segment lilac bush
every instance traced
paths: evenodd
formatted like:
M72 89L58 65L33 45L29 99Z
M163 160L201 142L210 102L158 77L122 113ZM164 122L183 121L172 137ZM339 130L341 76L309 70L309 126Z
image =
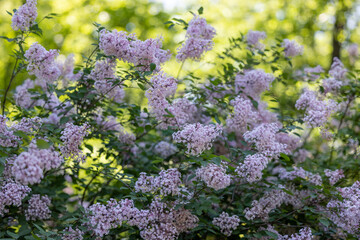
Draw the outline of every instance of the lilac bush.
M265 32L252 31L230 39L229 46L218 54L214 65L215 71L201 78L190 72L181 78L165 71L163 67L174 57L181 68L185 62L201 61L204 55L213 48L216 31L204 17L201 7L189 22L173 19L186 30L185 39L175 51L162 48L162 38L140 39L133 33L108 29L95 23L97 36L91 54L80 64L75 66L73 55L69 55L64 62L58 59L60 51L43 46L40 41L29 46L28 39L42 33L37 19L36 2L29 0L12 14L12 27L16 34L15 38L1 37L10 42L15 42L17 47L14 51L15 65L9 83L10 87L19 73L28 74L28 78L11 93L7 90L2 95L0 122L0 237L6 239L192 239L360 239L359 126L360 92L359 71L335 58L328 72L323 66L296 66L291 59L302 54L304 47L293 40L267 40ZM128 102L128 88L138 88L148 103L136 104ZM349 50L352 60L356 62L357 45L353 44ZM297 85L291 97L284 88Z

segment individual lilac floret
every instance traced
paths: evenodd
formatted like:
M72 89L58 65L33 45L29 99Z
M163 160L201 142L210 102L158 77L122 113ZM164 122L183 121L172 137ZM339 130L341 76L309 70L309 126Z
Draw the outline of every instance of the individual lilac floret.
M230 185L231 179L230 175L226 175L226 168L223 166L219 166L211 163L206 166L204 166L196 170L196 176L207 184L207 186L212 188L216 190L224 189Z
M329 179L329 181L331 185L332 185L336 184L339 180L345 177L344 172L342 169L339 169L332 171L330 169L326 169L324 170L325 176L327 176Z
M13 14L12 21L12 25L11 23L12 28L16 31L17 30L28 31L32 25L33 26L35 24L35 20L37 16L37 10L36 6L37 2L36 0L27 0L25 4L19 7L15 13Z
M239 176L244 178L250 183L261 180L262 176L262 172L265 168L269 162L270 160L269 158L261 154L257 153L258 154L251 155L247 155L243 163L240 163L238 167L236 168L236 172Z
M53 83L62 74L55 61L55 59L59 54L58 50L50 49L52 50L47 51L44 47L37 43L33 43L30 47L25 53L24 57L25 56L29 63L27 69L30 75L34 75L39 78L45 80L50 83Z
M314 127L319 127L324 125L332 113L338 109L336 102L331 99L327 101L322 99L316 92L305 89L303 93L297 101L295 107L298 109L305 109L305 115L304 120L309 126Z
M187 145L187 149L186 153L190 155L196 156L200 155L203 151L208 150L212 147L212 143L215 139L217 137L221 134L222 130L222 126L218 124L216 125L203 125L199 123L193 124L188 124L184 126L183 130L173 133L173 138L175 142L179 143L183 143Z
M303 51L303 46L298 44L295 40L284 39L282 43L282 47L284 48L284 52L286 57L294 57L298 55L302 55Z
M25 212L26 219L27 221L34 220L45 220L50 218L51 210L50 212L49 206L51 202L50 198L47 196L41 196L38 194L34 194L29 201L29 205L26 211Z
M22 203L22 199L24 199L28 194L31 190L29 187L16 183L12 181L8 181L10 182L5 183L1 186L0 193L0 216L4 215L3 214L8 212L8 210L4 208L11 205L19 207Z
M234 109L233 114L230 115L226 120L227 129L230 131L241 134L247 131L248 127L253 127L259 120L259 116L252 103L249 99L245 99L239 96L235 98L237 99L231 100L230 104L234 106Z
M241 95L242 94L246 99L248 95L249 96L256 100L260 100L260 94L266 90L269 90L270 84L274 81L275 77L273 75L266 73L261 69L257 70L246 70L242 73L237 75L235 79L235 89L236 93L242 91Z
M77 126L72 123L66 123L65 129L61 132L62 134L63 135L59 138L63 141L63 146L59 147L64 157L68 157L73 158L78 161L84 161L86 157L86 156L82 154L80 149L79 148L83 141L83 138L88 135L88 133L89 125L85 123L85 124L81 126Z
M265 45L259 42L261 39L265 39L266 37L266 33L261 31L254 31L250 30L247 34L246 36L246 40L248 44L251 48L254 48L259 50L263 50L265 47Z
M121 60L125 62L131 63L141 71L149 71L151 63L154 63L156 66L156 70L159 71L162 64L170 59L171 55L170 51L161 49L162 45L162 38L148 39L144 41L138 40L134 34L128 34L122 31L119 32L115 30L111 32L104 29L100 33L100 41L99 45L100 49L104 51L107 56L114 56Z
M338 80L341 80L345 78L347 71L347 70L344 66L340 59L339 59L336 57L334 57L333 62L329 71L330 76L331 76Z
M154 150L154 152L160 156L165 159L170 156L176 153L179 150L174 145L164 141L160 141L159 143L155 145Z
M213 47L214 43L212 40L216 33L215 29L207 23L205 19L197 15L194 15L193 19L189 21L189 22L186 34L186 39L184 43L178 48L178 53L176 57L178 61L184 61L189 58L198 61L200 59L204 52L210 51Z
M214 218L212 222L215 226L218 226L223 234L227 236L230 236L235 229L239 226L240 222L240 220L238 216L236 215L231 216L227 213L226 212L222 212L219 217Z
M255 147L258 152L270 158L274 158L278 157L281 152L286 152L287 145L282 143L278 142L276 135L279 131L281 127L276 123L271 123L269 124L262 124L256 127L254 130L246 132L243 136L244 136L245 141L255 144Z

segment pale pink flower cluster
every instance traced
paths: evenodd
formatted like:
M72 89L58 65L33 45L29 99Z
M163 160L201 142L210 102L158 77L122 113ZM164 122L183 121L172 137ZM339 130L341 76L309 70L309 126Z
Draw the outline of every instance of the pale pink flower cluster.
M322 83L323 89L324 87L324 92L325 94L330 93L335 93L340 89L343 84L343 82L336 79L332 77L324 79L323 79Z
M296 102L295 108L305 110L305 116L303 120L311 127L319 127L324 125L327 121L331 114L337 110L338 106L334 100L330 99L327 101L319 96L316 92L305 89L301 96Z
M337 169L333 171L329 169L325 169L324 172L326 177L327 176L329 179L329 181L331 185L332 185L336 184L339 180L345 177L344 172L342 169Z
M49 197L45 195L46 196L40 196L39 194L35 194L30 198L28 207L25 211L26 220L28 221L33 220L42 220L49 219L51 215L51 210L50 212L49 206L51 203L51 201Z
M29 187L20 184L12 181L8 181L1 186L0 193L0 216L1 216L5 213L9 212L8 211L8 210L4 208L7 206L14 206L19 207L22 203L22 199L24 199L28 194L31 190Z
M282 43L282 47L284 48L284 52L286 57L294 57L298 55L302 55L304 49L302 45L298 44L295 40L284 39Z
M144 41L138 40L135 34L128 34L123 31L119 31L119 32L115 30L111 32L103 29L100 33L100 41L99 45L100 49L104 51L107 56L114 56L121 60L125 62L131 63L141 71L149 71L151 63L156 64L156 71L160 70L160 66L165 62L170 59L171 55L170 51L161 49L162 45L162 38L148 39Z
M145 93L145 95L148 99L148 104L149 104L151 113L155 115L156 119L160 122L159 128L165 129L170 126L177 126L179 127L193 120L194 119L194 115L197 111L196 106L187 99L183 98L175 99L171 104L167 99L167 97L174 95L176 91L177 87L177 80L174 78L161 71L156 74L150 79L151 86ZM172 116L168 116L170 112Z
M100 113L95 116L95 120L96 122L103 130L108 131L113 131L118 132L122 130L122 126L121 125L117 120L117 118L113 116L109 116L105 117Z
M352 234L359 234L360 220L360 182L356 181L352 186L348 187L340 188L336 188L340 193L342 200L331 200L327 205L328 211L329 209L330 218L337 226L348 232Z
M65 129L61 132L62 136L59 138L63 141L63 145L60 148L61 151L64 157L69 158L73 158L78 161L84 161L86 156L82 154L81 150L79 148L83 141L83 138L88 135L88 130L90 126L86 123L85 124L81 126L77 126L72 123L66 123Z
M140 230L140 234L143 239L149 240L166 239L171 240L176 239L181 232L186 232L197 226L198 218L190 213L190 211L183 208L176 210L171 206L155 198L150 205L148 210L140 210L134 207L134 204L132 200L127 199L116 202L115 200L111 199L106 206L98 203L91 206L87 209L89 222L87 223L97 236L101 237L108 234L110 229L120 227L124 221L131 226L137 226Z
M256 218L260 218L264 220L268 219L269 215L270 212L278 207L283 203L285 198L288 195L281 189L274 189L270 191L265 193L263 197L258 200L254 200L251 205L253 206L251 208L247 208L244 210L245 216L248 220L252 220ZM284 188L281 185L280 188Z
M187 30L186 35L186 39L184 43L178 48L178 52L176 56L177 60L184 61L189 58L198 61L202 57L203 53L211 50L214 44L213 40L212 40L216 33L215 29L206 22L206 20L198 15L194 15L193 19L189 21Z
M53 148L45 149L39 149L32 143L29 147L28 151L20 153L15 159L12 165L11 172L15 180L25 185L39 183L44 176L44 172L53 169L60 167L64 160Z
M139 177L135 185L135 192L147 192L158 193L165 196L170 195L178 195L180 192L180 185L182 184L181 179L181 175L177 168L174 168L166 170L162 170L157 177L147 176L146 173L142 172Z
M42 124L42 120L38 117L32 118L23 118L19 121L21 122L14 123L10 125L7 124L8 120L5 115L0 115L0 146L7 147L17 147L20 140L22 140L17 136L13 133L17 131L22 131L26 133L32 133L38 129L41 125Z
M200 155L203 151L208 150L212 147L212 143L216 137L220 136L223 129L221 125L217 124L215 125L209 124L211 125L203 125L199 123L193 124L186 124L183 129L183 130L173 133L173 138L175 142L179 143L183 143L187 145L187 149L186 153L190 155L196 156Z
M305 162L306 159L311 156L311 153L305 149L299 149L299 150L295 152L294 157L294 158L295 163L300 163Z
M287 146L288 145L278 142L276 136L281 127L278 123L269 123L267 124L261 124L255 128L251 131L246 132L243 136L244 136L245 141L255 144L255 147L258 152L270 158L277 158L281 152L286 152Z
M27 71L28 71L30 75L34 75L39 78L45 80L50 83L52 83L60 77L61 72L56 63L55 59L59 54L58 50L50 49L52 50L47 51L44 47L37 43L33 43L30 47L25 53L24 57L25 56L29 63L27 67Z
M305 228L300 229L299 233L295 233L290 236L286 235L282 236L279 236L278 240L310 240L314 239L314 237L310 228L309 227L305 227Z
M297 177L299 177L306 180L315 185L321 186L322 184L322 179L320 175L318 174L314 174L310 172L305 170L301 167L294 167L294 170L289 172L284 169L285 170L281 172L279 176L281 179L292 180L296 178Z
M35 0L26 0L25 4L19 7L13 15L12 20L12 25L11 23L12 28L16 31L20 29L20 30L24 31L28 31L32 25L33 26L35 24L35 20L37 16L37 6L36 8L37 1Z
M333 62L329 71L330 76L338 80L341 80L345 78L347 71L347 70L344 66L344 65L339 58L335 57L334 56Z
M23 83L22 85L18 85L16 88L16 91L14 95L14 98L17 106L28 109L29 108L33 105L39 105L35 103L40 101L32 99L33 95L32 97L31 93L27 90L32 89L35 87L35 83L34 81L30 79L26 79Z
M80 229L76 229L74 230L71 226L67 228L64 231L69 233L64 233L61 237L62 240L83 240L83 236L84 234Z
M226 122L228 130L241 134L247 131L248 127L253 127L259 120L259 116L257 111L255 110L253 105L250 100L243 98L239 96L234 99L234 100L230 101L230 104L234 106L234 110L232 114L226 119Z
M60 62L59 60L57 63L57 65L61 72L63 87L67 87L69 83L69 81L75 81L79 80L82 74L82 72L81 71L75 74L74 73L74 54L69 54L64 61Z
M165 141L161 141L155 145L154 148L154 152L160 156L165 159L174 154L178 151L177 147L172 144Z
M251 48L260 49L258 50L263 50L265 47L265 45L259 42L261 39L265 39L266 37L266 33L261 31L254 31L250 30L247 34L246 36L246 40L248 44Z
M320 74L324 72L324 69L319 65L315 66L317 67L311 68L309 67L304 69L305 74L309 77L309 79L313 81L317 80L320 76Z
M272 74L265 73L262 69L258 69L260 70L246 70L242 73L238 74L235 79L235 89L236 93L242 92L241 96L242 94L246 99L246 96L249 96L256 100L260 100L260 94L266 90L269 90L270 84L272 83L275 78Z
M231 216L227 213L226 212L222 212L219 217L215 217L212 222L215 226L218 226L223 234L227 236L230 236L235 229L239 226L240 222L240 220L238 216L236 215Z
M120 125L120 130L114 134L118 137L119 142L123 143L124 144L133 144L136 139L136 137L133 133L126 131L124 127Z
M276 139L279 143L287 145L283 153L292 154L294 150L295 151L298 146L299 148L300 139L297 135L288 133L280 132L276 134Z
M246 179L247 181L251 183L257 181L259 181L262 177L262 172L266 167L270 160L270 159L262 154L258 153L257 153L253 155L247 155L245 158L244 162L239 164L239 165L236 169L236 173L241 177Z
M116 102L120 103L123 99L125 95L124 89L117 85L114 85L114 80L116 80L116 74L115 76L116 68L116 59L104 59L106 60L99 61L95 63L95 67L87 78L89 78L95 81L94 86L98 93L105 95L109 98L114 100Z
M217 190L223 189L229 186L231 182L231 176L227 174L226 175L226 170L225 166L219 166L215 164L211 163L209 163L209 164L200 168L196 170L196 177L201 180L205 182L207 186Z

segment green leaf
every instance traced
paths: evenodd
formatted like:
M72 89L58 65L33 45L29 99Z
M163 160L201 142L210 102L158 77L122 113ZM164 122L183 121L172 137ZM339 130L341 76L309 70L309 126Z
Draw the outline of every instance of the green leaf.
M280 153L281 159L282 157L285 161L290 162L290 158L285 154L284 153Z
M153 71L156 69L156 64L152 63L150 65L150 70Z
M319 219L319 220L324 226L328 227L330 224L330 222L326 219Z
M52 144L42 139L37 139L36 143L38 148L43 149L48 149L51 145Z
M203 14L203 9L204 11L203 7L200 7L198 10L199 15Z

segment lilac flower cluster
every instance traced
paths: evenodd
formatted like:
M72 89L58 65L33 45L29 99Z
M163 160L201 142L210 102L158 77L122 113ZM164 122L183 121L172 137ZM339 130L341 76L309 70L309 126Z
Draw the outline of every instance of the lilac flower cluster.
M25 210L25 214L27 221L34 220L42 220L49 219L51 215L51 210L50 212L49 206L51 203L51 201L49 197L45 195L46 196L40 196L39 194L35 194L30 198L29 203L29 205L26 211Z
M256 218L260 218L264 220L268 219L269 216L268 216L270 212L278 207L284 202L284 198L286 197L286 193L281 189L282 188L284 187L280 186L280 189L274 189L270 191L265 193L263 197L258 200L254 200L251 205L253 206L251 208L247 208L244 210L245 216L248 220L252 220Z
M61 72L62 80L63 87L66 87L69 83L69 81L73 82L79 80L82 74L82 73L80 70L78 73L74 73L74 54L69 54L65 60L61 62L59 61L58 60L57 65Z
M297 101L295 107L298 109L305 109L305 115L304 120L309 126L314 127L319 127L324 125L332 113L337 110L338 106L334 100L330 99L327 101L322 99L316 92L305 89L303 93Z
M180 185L182 184L181 179L181 175L177 168L173 168L165 171L163 170L160 172L158 177L148 176L144 172L140 173L140 177L138 179L135 184L135 192L150 192L154 193L158 192L159 194L164 196L171 195L178 195L180 192Z
M16 31L18 30L27 31L35 24L35 20L37 16L37 6L36 8L37 1L35 0L26 0L25 4L19 7L13 15L12 20L12 25L11 23L12 28Z
M141 230L140 234L142 238L147 240L164 239L176 239L181 232L186 232L197 226L198 218L190 213L189 210L182 208L175 210L172 206L168 205L164 202L159 201L156 197L150 205L148 210L140 210L134 207L133 201L127 199L117 202L113 199L110 200L106 206L98 203L91 206L87 209L89 222L87 224L96 235L101 237L108 234L110 229L119 227L126 221L129 226L136 226Z
M253 127L259 120L259 116L253 105L250 100L246 99L243 98L238 96L238 97L230 102L230 104L234 106L234 110L233 114L229 116L226 120L226 122L228 130L238 133L242 134L242 133L246 132L248 127Z
M329 181L331 185L332 185L336 184L339 180L345 177L344 172L342 169L337 169L333 171L330 170L330 169L326 169L324 170L325 176L327 176L329 179Z
M38 117L32 118L23 118L17 123L13 123L13 124L9 126L7 125L8 121L8 120L4 115L0 115L0 146L7 147L17 147L20 140L20 137L17 136L13 133L17 131L22 131L26 133L32 133L38 129L41 125L42 124L42 120Z
M295 40L284 39L282 43L282 47L284 48L284 52L286 57L294 57L303 53L303 46L299 45Z
M269 90L270 85L273 81L275 78L273 75L266 73L262 70L258 70L246 70L242 73L237 75L235 79L235 87L236 93L240 92L241 90L241 96L242 94L245 98L248 96L252 97L254 99L259 100L260 98L260 94L266 90Z
M45 149L38 149L34 144L30 144L28 151L20 153L15 159L12 166L11 172L15 180L25 185L39 183L44 176L44 172L53 169L58 168L62 164L64 160L53 148Z
M209 149L212 147L212 143L216 137L220 136L222 130L222 126L218 124L216 125L203 125L199 123L193 124L188 124L184 126L183 130L173 133L173 138L175 142L179 143L183 143L187 145L187 149L186 153L190 155L196 156L200 155L204 151Z
M335 93L343 86L343 82L336 79L332 77L324 79L323 78L322 84L324 91L325 94L330 93Z
M83 240L83 235L84 233L79 229L74 229L71 227L69 227L64 230L64 231L69 233L65 233L63 234L61 239L64 240Z
M315 66L317 67L312 68L308 67L310 68L305 68L304 70L305 74L309 77L310 80L314 81L318 79L320 74L324 72L324 69L319 65Z
M345 78L347 71L347 70L344 66L344 65L341 61L341 60L336 57L334 57L333 62L329 71L330 76L338 80L341 80Z
M247 155L245 158L244 162L239 164L239 165L236 169L236 173L241 177L246 179L247 181L251 183L257 181L259 181L262 177L262 172L266 167L270 160L269 158L259 153L257 153L253 155Z
M30 79L26 79L23 83L23 84L16 87L16 93L14 94L14 98L17 106L28 109L29 108L32 106L37 105L44 105L43 100L41 101L32 99L33 95L32 97L31 93L27 90L32 89L35 87L35 83L34 81Z
M186 35L186 39L184 43L178 48L178 52L176 56L177 60L184 61L189 58L197 61L200 59L204 52L211 50L214 44L213 40L212 40L216 33L215 29L207 23L205 19L197 15L194 15L193 19L189 21L187 30Z
M359 202L360 196L360 182L356 181L352 186L348 187L341 188L337 188L340 194L343 199L341 200L330 200L327 205L327 209L329 210L330 218L337 226L348 232L352 234L358 234L360 225L360 206Z
M314 237L310 228L309 227L305 227L305 228L300 229L299 233L295 233L290 236L286 235L282 236L279 236L278 240L310 240L314 239Z
M196 174L197 178L205 182L207 186L217 190L223 189L229 186L231 181L231 176L227 174L226 173L226 168L223 166L219 166L215 164L211 163L209 163L209 164L200 168L196 170Z
M253 31L251 30L247 33L246 38L247 42L250 47L255 49L262 50L265 48L265 45L259 42L261 39L265 39L266 37L266 33L261 31Z
M232 234L232 231L236 230L240 223L240 220L238 216L234 215L230 217L230 216L228 213L224 212L222 212L219 217L214 218L212 222L214 225L219 227L221 231L224 235L229 236Z
M286 169L281 170L279 175L280 179L292 180L296 178L297 177L299 177L306 180L315 185L321 186L322 184L322 179L320 175L318 174L314 174L310 172L305 170L301 167L294 167L294 170L289 172L285 170Z
M126 32L122 31L119 32L115 30L111 32L103 29L100 33L100 41L99 45L100 49L104 51L107 56L114 56L121 60L125 62L131 63L135 66L141 71L150 71L150 64L152 63L156 64L156 71L160 70L160 65L168 60L171 56L170 51L161 49L162 45L162 38L148 39L144 41L138 40L134 34L127 34Z
M258 152L270 158L274 158L278 157L281 152L285 152L286 154L287 145L282 143L278 142L276 136L277 132L280 130L281 126L277 123L270 123L268 124L261 124L255 128L251 131L246 132L243 136L244 136L245 141L255 144L255 147Z
M51 83L58 79L61 74L61 72L56 63L55 60L59 53L58 50L50 49L52 50L47 51L44 47L37 43L33 43L30 47L25 53L24 57L25 56L29 63L27 67L28 74L34 75L39 78L45 80L50 83Z
M174 154L178 151L177 147L172 144L169 143L165 141L161 141L155 145L154 148L154 152L160 156L165 159Z
M101 61L96 62L95 66L87 78L94 80L95 82L94 86L98 93L105 95L109 98L114 100L116 102L120 103L125 95L124 89L117 85L114 85L114 80L116 80L116 74L115 76L116 66L116 59L106 59Z
M29 187L20 184L12 181L8 181L1 186L0 195L0 216L4 215L3 214L8 212L8 210L4 208L11 205L19 207L22 203L22 199L24 199L28 194L31 190Z
M84 137L87 136L88 132L89 125L85 123L85 124L81 126L77 126L72 123L66 123L65 129L61 132L62 136L60 138L63 142L63 146L59 147L64 157L69 158L67 157L73 158L78 161L84 161L86 156L82 154L79 148L79 147L82 143Z

